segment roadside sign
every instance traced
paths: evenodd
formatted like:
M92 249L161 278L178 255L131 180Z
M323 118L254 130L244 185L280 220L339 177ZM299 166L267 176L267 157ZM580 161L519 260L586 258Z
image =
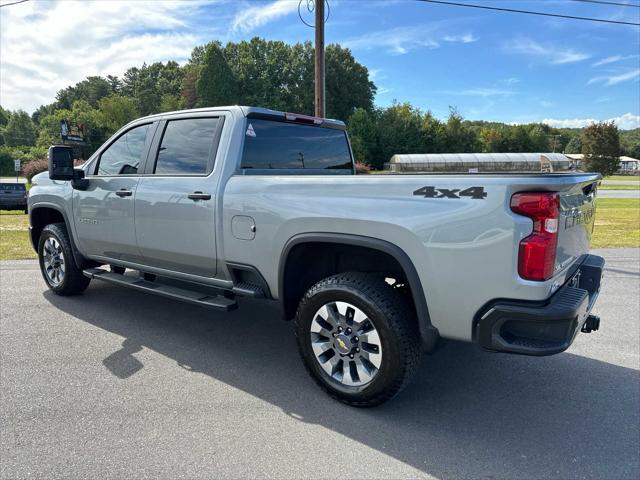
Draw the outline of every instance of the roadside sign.
M15 172L19 172L21 169L21 161L19 160L14 160L14 170Z

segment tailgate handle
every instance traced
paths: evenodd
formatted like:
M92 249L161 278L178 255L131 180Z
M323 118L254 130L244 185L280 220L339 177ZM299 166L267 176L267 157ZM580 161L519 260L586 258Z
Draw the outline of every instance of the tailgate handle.
M594 190L597 184L597 181L586 186L582 188L583 193L585 196L589 196Z

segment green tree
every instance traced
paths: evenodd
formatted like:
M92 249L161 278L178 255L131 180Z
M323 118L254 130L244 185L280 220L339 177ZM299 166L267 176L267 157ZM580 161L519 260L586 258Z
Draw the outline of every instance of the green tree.
M113 96L103 98L98 102L99 120L99 125L110 132L114 132L127 123L137 118L139 114L136 108L135 103L131 98L118 95L111 95Z
M9 146L17 146L21 145L28 146L34 146L36 141L36 128L29 115L24 110L16 110L11 116L4 130L3 136L5 143Z
M582 152L585 156L584 158L587 170L601 173L604 177L615 173L618 168L620 149L620 142L618 128L612 120L611 122L601 122L592 124L583 130L582 137Z
M357 62L349 49L334 44L328 46L325 53L326 71L326 116L343 120L347 120L356 108L362 108L370 112L373 108L373 102L376 91L376 85L370 81L367 68Z
M0 127L5 127L7 124L9 120L11 115L10 111L6 110L1 106L0 107Z
M394 154L415 153L421 153L424 145L422 111L408 103L395 104L388 108L381 111L377 116L377 124L378 148L374 151L372 165L376 168L382 168L384 163L389 161Z
M215 44L210 44L207 48L203 61L196 87L199 100L198 102L199 106L212 106L229 105L238 103L238 86L237 81L227 62L219 45Z
M375 115L362 108L357 108L349 118L347 122L347 126L353 152L356 160L361 162L370 164L374 163L374 155L376 151L378 142L377 133L376 120Z
M571 154L578 154L582 153L582 141L580 135L575 135L577 136L572 137L570 141L567 144L564 150L564 153Z
M93 107L96 107L99 100L104 97L111 95L113 91L112 87L108 80L99 76L91 76L73 86L60 90L56 96L57 104L57 108L71 108L74 102L80 100L84 101Z
M182 98L181 103L185 109L190 109L195 107L198 99L197 92L197 83L200 73L201 66L193 63L185 65L184 77L182 81L180 94Z
M640 128L635 128L637 129L626 131L620 132L620 142L623 155L629 156L633 158L640 159Z
M477 152L480 147L476 132L463 122L463 118L455 108L450 108L450 113L445 126L444 137L445 135L445 147L447 152L452 153L460 153Z
M122 95L130 97L136 102L136 107L142 116L160 112L161 108L163 95L171 95L175 96L180 95L184 73L183 69L174 61L170 61L165 64L157 62L150 65L144 64L140 68L136 67L132 67L126 71L123 77L120 92Z
M183 105L183 98L179 95L164 94L161 98L161 102L160 109L161 112L167 112L181 110Z

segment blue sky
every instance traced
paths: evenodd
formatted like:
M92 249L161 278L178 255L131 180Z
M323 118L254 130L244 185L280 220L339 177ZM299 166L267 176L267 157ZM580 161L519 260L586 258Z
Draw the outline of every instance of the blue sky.
M330 0L331 14L326 26L326 43L338 43L351 48L356 59L367 66L378 89L376 103L385 106L397 101L407 101L444 119L450 106L456 106L465 118L513 122L545 121L556 126L582 126L593 120L616 119L622 128L640 127L640 28L476 10L404 0ZM42 103L51 103L56 91L89 75L122 74L128 66L172 59L185 62L193 46L212 40L236 41L257 36L291 42L313 40L313 31L298 19L298 0L232 0L173 2L105 2L29 2L0 9L0 103L6 108L32 110ZM562 0L458 0L473 3L626 21L640 22L640 9ZM640 4L637 0L615 0L621 3Z

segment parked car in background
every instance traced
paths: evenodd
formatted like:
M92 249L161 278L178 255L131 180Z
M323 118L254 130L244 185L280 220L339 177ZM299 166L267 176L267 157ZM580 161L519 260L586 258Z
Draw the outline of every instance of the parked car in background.
M22 210L26 213L28 213L27 208L27 192L25 184L21 183L0 183L0 210Z

